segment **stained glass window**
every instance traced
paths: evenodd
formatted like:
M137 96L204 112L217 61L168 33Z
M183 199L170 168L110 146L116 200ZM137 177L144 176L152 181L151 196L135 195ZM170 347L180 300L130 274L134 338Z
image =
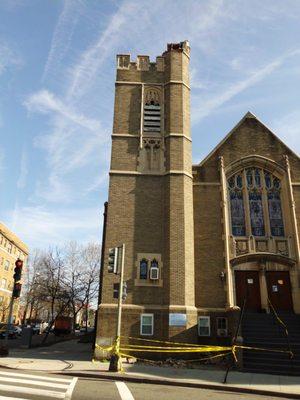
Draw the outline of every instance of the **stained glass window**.
M140 279L147 279L148 277L148 261L146 259L142 259L140 262Z
M243 195L241 191L231 191L230 194L231 215L232 227L232 234L235 236L244 236L246 235L245 224L244 203L243 205Z
M251 191L249 194L249 201L250 215L251 227L252 235L255 236L264 236L265 234L264 219L263 209L262 198L262 194L259 192L255 191Z
M228 187L230 203L232 234L235 236L244 236L248 235L259 236L266 236L265 217L269 216L270 230L269 234L273 236L284 236L284 226L281 203L281 183L280 179L269 172L259 168L247 168L228 178ZM248 198L249 208L249 216L245 214L244 198ZM250 232L246 232L245 222L246 216L249 222ZM264 210L264 204L267 205L267 209ZM266 202L264 203L264 197L266 197Z

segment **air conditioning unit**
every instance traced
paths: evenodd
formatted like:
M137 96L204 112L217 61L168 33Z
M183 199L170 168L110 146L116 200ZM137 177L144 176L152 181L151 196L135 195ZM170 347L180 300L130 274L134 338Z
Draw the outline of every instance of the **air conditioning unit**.
M219 336L223 337L228 336L228 334L227 329L217 329L217 336Z
M159 278L159 268L155 267L151 267L150 270L150 280L158 280Z

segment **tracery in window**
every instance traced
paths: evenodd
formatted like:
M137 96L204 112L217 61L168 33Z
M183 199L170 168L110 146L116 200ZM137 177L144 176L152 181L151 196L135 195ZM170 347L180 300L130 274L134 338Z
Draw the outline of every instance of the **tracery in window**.
M247 168L228 178L228 186L230 205L232 233L235 236L242 236L251 235L259 237L267 235L266 218L270 219L268 225L270 230L269 235L274 236L284 236L284 226L281 203L281 184L280 179L269 172L259 168ZM245 221L247 218L250 232L246 232ZM249 203L246 209L249 210L249 215L245 215L245 202Z
M245 222L245 218L243 197L242 186L243 188L242 176L239 174L234 177L230 178L228 182L229 188L230 200L230 204L232 227L232 234L235 236L246 236Z
M280 180L275 177L270 177L270 174L265 174L265 178L267 190L268 205L271 234L273 236L284 236L284 228L282 212L281 204L280 191L281 187ZM268 181L268 186L267 184Z

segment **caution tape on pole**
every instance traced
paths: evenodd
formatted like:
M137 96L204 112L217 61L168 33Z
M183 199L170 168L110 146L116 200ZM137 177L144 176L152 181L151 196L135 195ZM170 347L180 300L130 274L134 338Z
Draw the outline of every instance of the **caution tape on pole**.
M225 356L231 353L236 363L237 361L237 350L240 349L288 354L292 359L293 355L291 351L276 349L264 348L240 345L224 346L218 346L200 345L185 343L172 342L138 338L132 337L127 337L127 339L149 342L164 344L172 344L172 346L161 346L141 345L127 344L121 345L121 338L117 337L113 344L109 346L101 346L96 344L96 348L120 357L125 357L129 358L133 357L140 360L154 362L154 360L148 360L132 354L127 353L166 353L170 354L187 353L222 353L195 360L183 360L187 362L192 361L202 361Z

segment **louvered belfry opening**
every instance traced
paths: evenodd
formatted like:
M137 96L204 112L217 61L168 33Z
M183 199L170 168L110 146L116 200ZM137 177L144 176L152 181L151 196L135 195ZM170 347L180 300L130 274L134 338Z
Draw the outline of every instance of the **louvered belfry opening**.
M144 132L160 132L161 130L161 107L159 101L159 96L157 92L155 91L149 91L146 97L146 101L144 105L144 121L143 128Z

